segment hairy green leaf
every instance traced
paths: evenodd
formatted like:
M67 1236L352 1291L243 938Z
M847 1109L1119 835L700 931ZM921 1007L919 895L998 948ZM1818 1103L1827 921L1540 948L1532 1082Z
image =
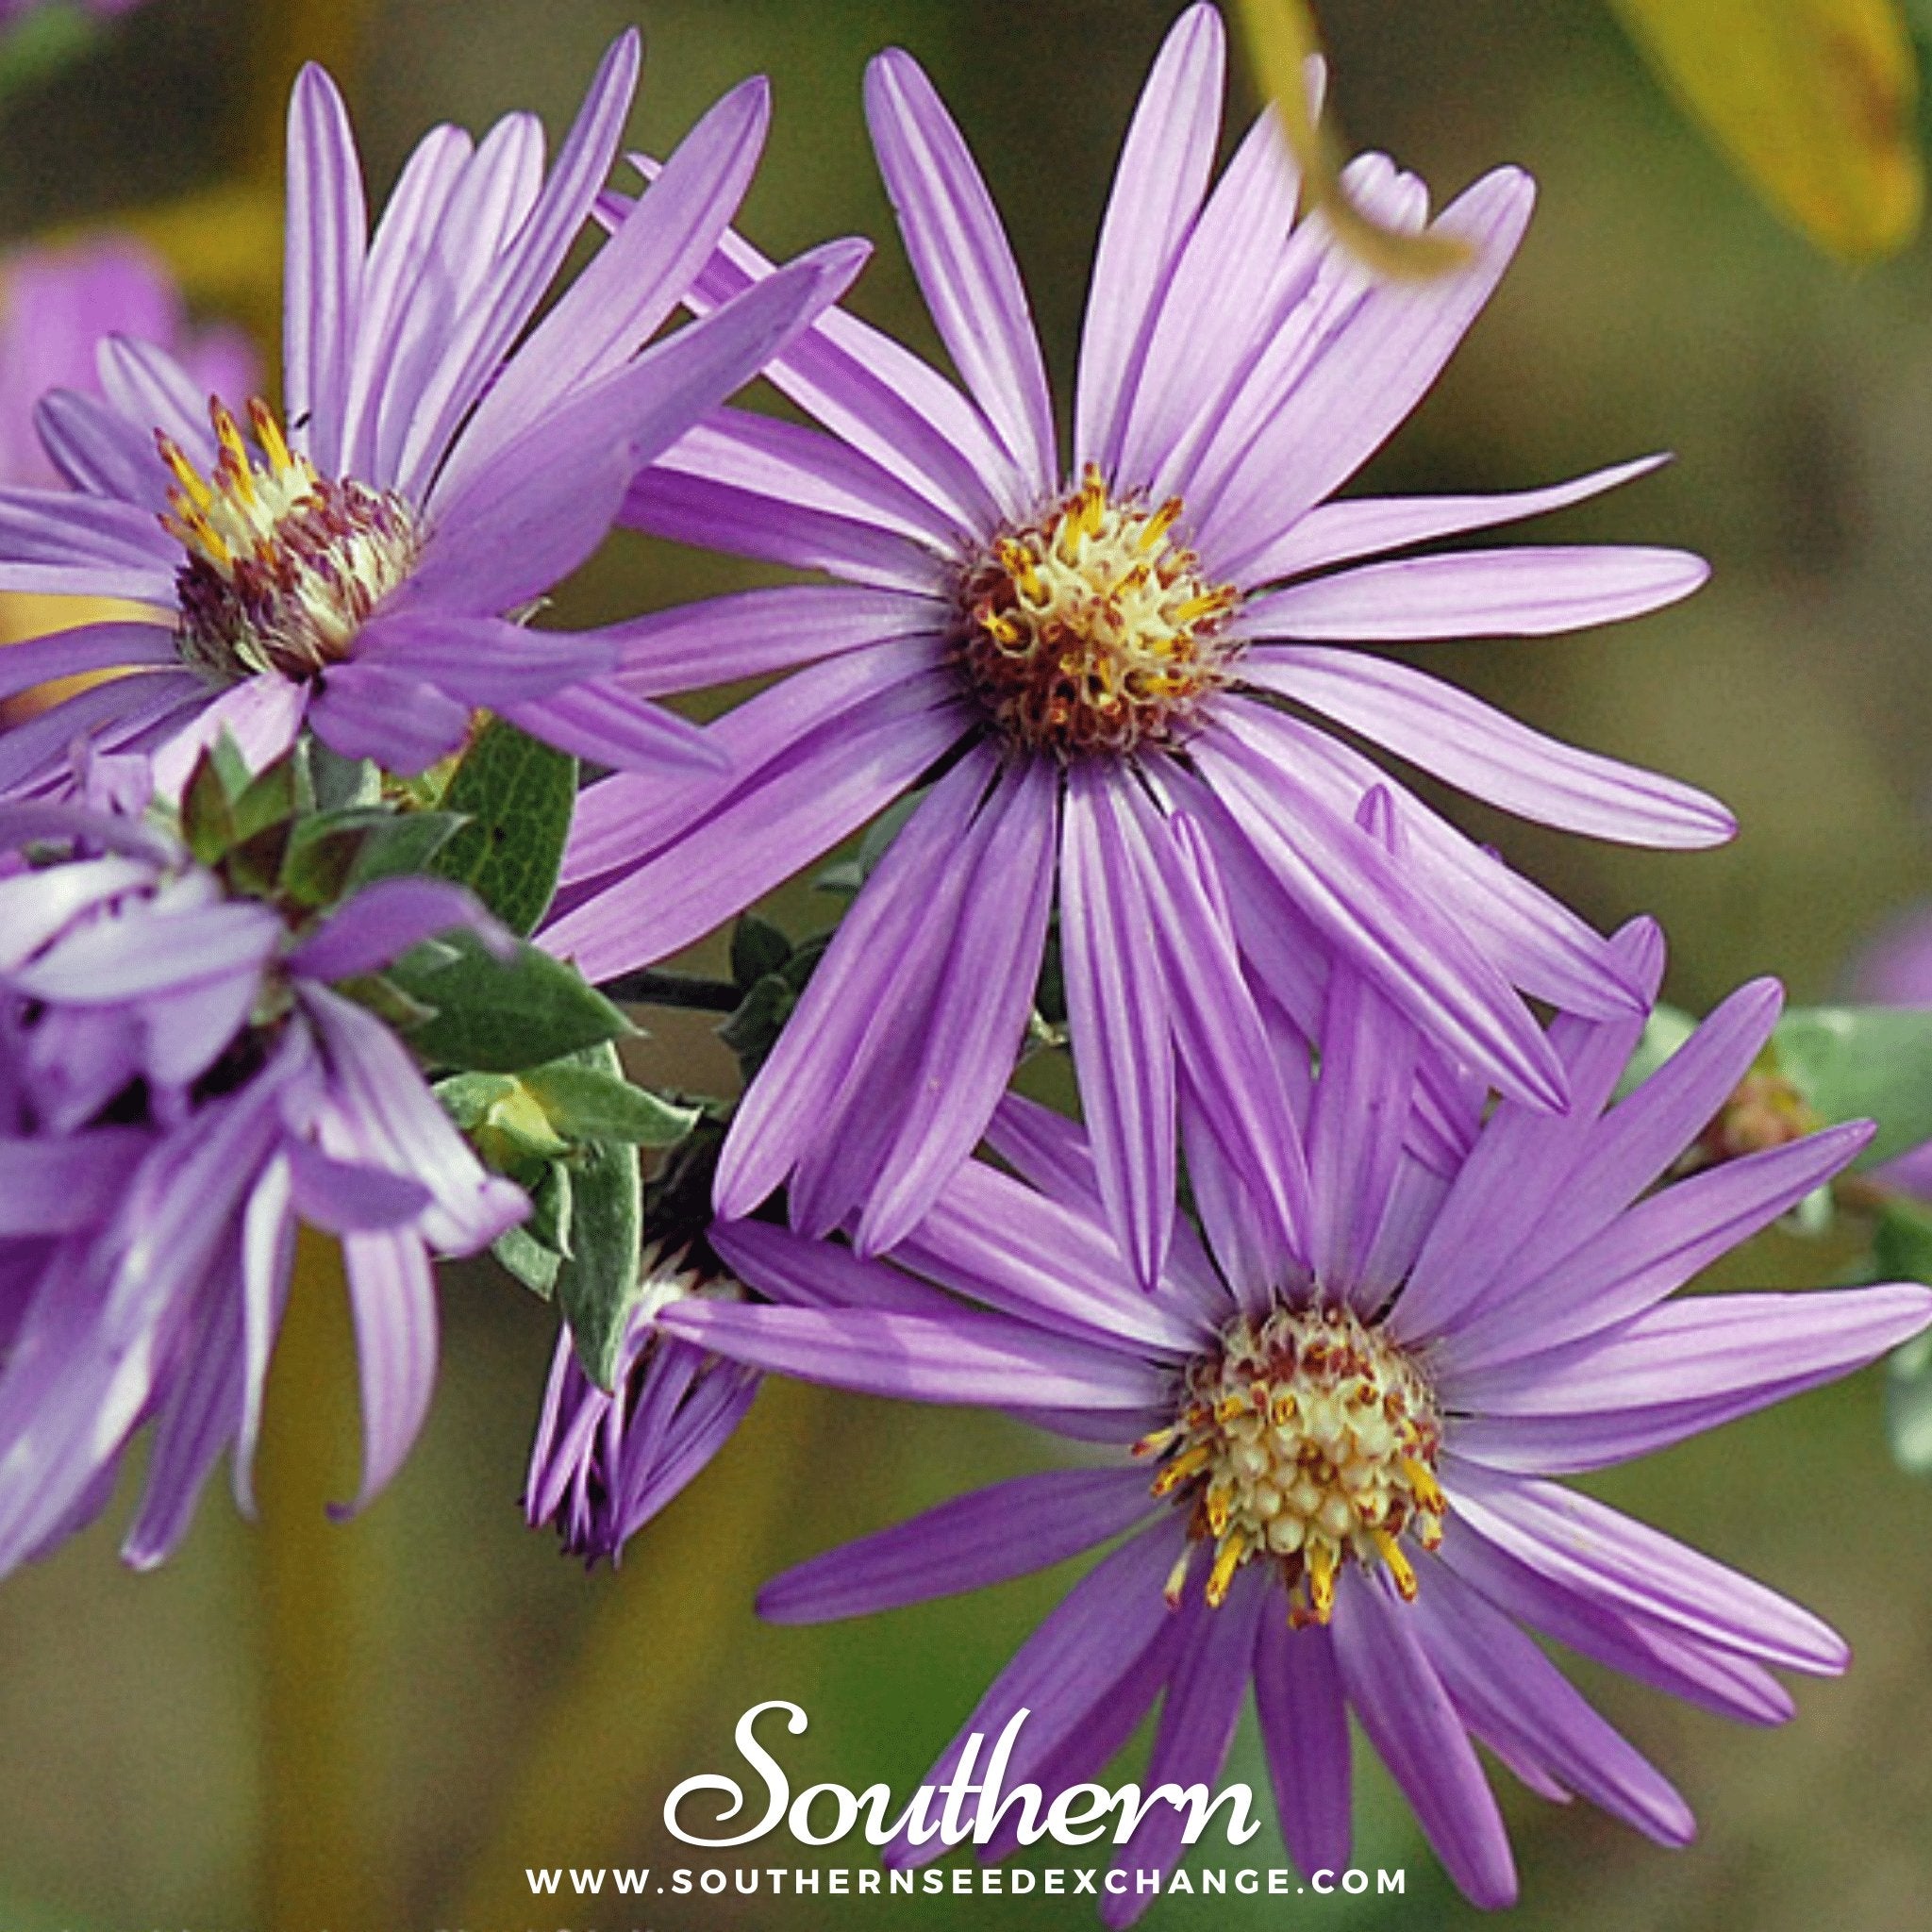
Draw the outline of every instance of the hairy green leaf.
M615 1141L656 1147L668 1146L684 1138L700 1116L700 1109L676 1104L629 1082L622 1074L589 1066L576 1059L566 1059L525 1073L521 1080L561 1137L570 1141Z
M410 1042L430 1064L461 1071L518 1073L633 1031L623 1011L587 984L575 969L525 943L508 962L493 958L472 934L459 932L417 948L389 970L385 979L408 997L431 1010L432 1017L413 1028Z
M441 799L441 808L470 820L434 857L431 871L467 885L510 929L525 936L537 927L553 897L575 807L577 783L576 760L494 719L483 728L463 757Z
M626 1324L640 1291L644 1194L640 1163L634 1148L615 1141L592 1145L572 1164L571 1258L557 1272L555 1299L571 1328L577 1357L586 1374L601 1388L611 1389ZM623 1076L615 1049L607 1045L581 1056L585 1068L619 1080Z
M565 1264L558 1254L543 1245L520 1225L509 1229L492 1244L491 1253L509 1274L524 1286L545 1300L553 1298L557 1277Z

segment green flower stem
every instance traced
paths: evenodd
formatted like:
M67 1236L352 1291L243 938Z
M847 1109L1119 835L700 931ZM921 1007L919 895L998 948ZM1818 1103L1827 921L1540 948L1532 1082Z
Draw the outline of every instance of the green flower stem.
M623 1004L645 1004L729 1014L744 1003L745 991L732 982L648 968L603 984L599 989L611 1001Z
M629 1546L621 1568L592 1580L604 1600L514 1774L494 1829L466 1885L458 1911L437 1923L477 1928L524 1926L532 1915L526 1866L608 1864L657 1823L665 1793L691 1769L697 1722L728 1704L724 1725L735 1722L734 1679L758 1634L752 1598L770 1567L772 1536L795 1499L828 1398L807 1384L768 1383L754 1412L707 1472Z

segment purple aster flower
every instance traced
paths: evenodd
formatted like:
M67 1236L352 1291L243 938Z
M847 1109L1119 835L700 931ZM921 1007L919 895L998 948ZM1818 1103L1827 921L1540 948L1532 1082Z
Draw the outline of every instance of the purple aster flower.
M634 89L639 55L634 32L613 44L547 177L536 119L509 115L481 142L443 125L416 147L372 237L348 116L331 80L312 66L298 78L291 103L283 385L287 427L258 400L238 416L157 345L114 337L101 350L101 398L57 391L38 411L45 450L74 491L0 491L0 588L122 597L152 608L144 621L86 627L9 654L0 671L0 692L75 671L133 670L0 740L0 795L55 781L78 733L116 749L169 745L157 769L168 788L225 726L260 767L307 722L336 751L413 774L459 745L479 706L563 748L613 766L718 762L696 731L611 682L619 647L604 639L532 631L522 622L606 534L633 472L744 381L856 272L864 249L840 244L800 261L699 323L644 347L681 299L749 182L768 115L764 83L741 86L707 114L600 255L541 320L532 320L603 184Z
M65 489L67 480L48 456L35 428L35 408L45 392L58 388L100 396L97 362L98 346L108 337L126 336L152 342L175 358L195 390L203 393L247 394L259 383L258 358L243 332L228 325L191 329L178 292L162 263L132 237L112 235L67 247L20 249L0 261L0 482L49 490Z
M1657 1187L1754 1058L1779 1011L1774 981L1741 989L1628 1098L1607 1106L1642 1022L1558 1016L1548 1034L1574 1099L1559 1118L1504 1098L1463 1155L1427 1161L1414 1152L1419 1032L1368 977L1338 963L1327 984L1318 1061L1289 1041L1286 1062L1312 1195L1304 1245L1279 1246L1247 1182L1206 1134L1187 1141L1196 1220L1180 1225L1158 1296L1142 1295L1116 1258L1090 1141L1066 1121L1018 1098L1003 1101L991 1139L1012 1174L970 1161L888 1262L756 1222L714 1231L728 1266L777 1306L684 1303L662 1313L662 1328L748 1363L879 1395L993 1405L1107 1449L1105 1463L1010 1480L806 1564L768 1587L761 1609L782 1623L848 1617L994 1583L1124 1537L1069 1594L987 1692L928 1781L949 1777L971 1733L993 1737L1028 1710L1005 1783L1058 1791L1095 1778L1159 1699L1147 1790L1214 1784L1251 1684L1287 1845L1304 1873L1350 1862L1349 1711L1355 1712L1459 1888L1489 1907L1515 1895L1511 1851L1474 1742L1544 1795L1582 1794L1666 1845L1693 1834L1684 1801L1572 1688L1532 1632L1699 1705L1749 1722L1780 1723L1793 1708L1773 1670L1838 1674L1848 1651L1816 1617L1700 1553L1555 1480L1641 1456L1857 1368L1932 1322L1932 1292L1919 1286L1670 1298L1673 1291L1846 1165L1871 1130L1846 1125ZM1157 1801L1114 1857L1121 1867L1170 1869L1180 1851L1183 1807ZM1640 922L1612 942L1628 979L1654 990L1662 957L1656 928ZM1149 1902L1136 1890L1102 1907L1118 1925ZM944 1848L900 1840L886 1856L915 1863ZM982 1856L1012 1848L1017 1809Z
M170 1555L223 1448L231 1449L237 1497L245 1509L267 1366L285 1301L297 1221L341 1238L363 1382L365 1460L358 1508L385 1485L412 1443L434 1384L437 1324L429 1257L480 1250L527 1211L521 1191L483 1169L443 1114L409 1055L384 1024L328 983L373 972L427 936L467 924L493 944L503 936L465 891L439 880L390 878L296 926L277 905L235 897L156 825L127 812L29 801L0 806L0 849L64 850L59 861L0 867L0 1574L50 1548L103 1507L133 1436L152 1425L145 1491L123 1554L142 1568Z
M736 1281L699 1269L687 1255L667 1255L658 1248L641 1262L640 1288L622 1345L611 1391L603 1391L583 1373L568 1326L559 1335L533 1450L524 1503L531 1527L554 1521L570 1554L619 1562L624 1544L701 1472L741 1422L757 1393L758 1373L661 1332L657 1320L664 1309L691 1297L737 1299L742 1292Z
M917 785L936 781L854 906L741 1112L720 1171L719 1212L741 1217L784 1182L796 1225L820 1233L856 1217L859 1246L875 1252L906 1235L978 1138L1012 1067L1055 910L1079 1085L1109 1218L1148 1284L1168 1241L1176 1095L1190 1080L1226 1095L1213 1120L1285 1241L1296 1216L1299 1174L1262 1158L1286 1138L1241 963L1308 1030L1330 956L1358 964L1443 1048L1515 1098L1560 1110L1566 1077L1522 994L1593 1019L1637 1008L1639 993L1600 934L1396 788L1404 848L1391 856L1353 823L1364 791L1387 778L1324 724L1340 725L1497 805L1544 824L1635 843L1694 848L1730 836L1729 814L1696 791L1547 739L1417 669L1350 646L1474 635L1546 635L1637 615L1684 596L1707 575L1697 558L1649 548L1528 547L1359 561L1582 500L1653 467L1637 461L1551 488L1497 497L1330 500L1423 395L1503 274L1530 214L1532 183L1514 169L1486 176L1434 224L1469 249L1467 266L1428 282L1379 282L1296 208L1298 179L1273 114L1260 119L1210 193L1224 69L1220 16L1197 5L1173 29L1140 102L1102 228L1065 455L1019 270L964 141L918 65L897 50L874 61L866 92L874 142L915 274L965 391L854 317L830 309L766 373L822 428L720 410L637 480L624 516L639 528L829 574L839 583L759 591L647 618L625 632L624 684L639 694L795 669L717 727L734 770L681 799L619 775L586 793L548 944L602 980L690 943ZM1350 169L1353 193L1385 224L1422 225L1424 188L1374 155ZM699 309L762 284L769 265L731 235L694 287ZM1205 941L1203 908L1224 895L1235 908L1235 942Z

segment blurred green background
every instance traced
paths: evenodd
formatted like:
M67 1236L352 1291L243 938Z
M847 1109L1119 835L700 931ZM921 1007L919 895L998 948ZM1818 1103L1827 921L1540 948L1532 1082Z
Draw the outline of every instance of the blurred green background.
M795 1699L813 1723L784 1753L795 1779L908 1787L1067 1579L1056 1574L967 1600L816 1632L761 1629L747 1607L755 1581L788 1562L1055 1452L1003 1422L772 1388L721 1461L609 1571L585 1577L514 1507L553 1333L548 1311L484 1268L449 1280L441 1387L426 1435L397 1483L362 1521L333 1528L318 1503L351 1492L356 1444L345 1321L310 1279L273 1382L268 1523L244 1525L217 1488L179 1559L147 1578L120 1569L109 1522L0 1590L0 1927L292 1932L820 1926L847 1916L830 1900L652 1898L646 1913L529 1898L523 1865L706 1863L658 1826L664 1791L696 1770L737 1769L731 1726L756 1699ZM1735 806L1743 835L1723 854L1671 858L1603 848L1454 809L1604 925L1648 908L1672 933L1671 996L1701 1009L1744 976L1775 972L1803 998L1828 994L1858 939L1927 888L1932 769L1932 258L1923 241L1892 264L1850 275L1779 226L1678 117L1596 0L1332 0L1322 8L1343 124L1357 144L1386 146L1445 196L1505 158L1539 175L1542 206L1518 264L1440 388L1370 474L1376 490L1523 488L1658 447L1678 453L1666 472L1535 532L1695 546L1717 574L1691 604L1623 629L1552 642L1432 647L1428 660L1541 725L1702 783ZM1012 229L1058 378L1069 375L1092 236L1133 94L1174 5L1153 0L412 0L355 9L153 0L81 60L10 103L1 126L0 229L9 240L207 189L262 150L262 83L305 39L357 48L343 74L377 192L427 124L535 106L559 129L604 41L635 19L649 42L636 136L661 151L723 88L758 69L776 79L776 125L745 225L777 251L854 230L881 242L857 306L932 351L864 144L858 90L865 57L897 41L924 59L971 135ZM1917 1928L1932 1918L1932 1491L1890 1468L1873 1374L1602 1482L1603 1493L1802 1598L1847 1633L1857 1661L1843 1683L1799 1685L1793 1726L1749 1732L1585 1670L1605 1709L1679 1782L1703 1822L1697 1845L1668 1855L1580 1806L1560 1811L1503 1784L1523 1869L1525 1928ZM1357 1862L1407 1868L1403 1900L1174 1900L1149 1924L1455 1925L1475 1916L1452 1894L1376 1770L1363 1767ZM737 566L620 538L565 594L563 621L596 621L749 581ZM868 1925L1089 1924L1091 1901L885 1901L853 1908ZM727 1074L701 1023L671 1022L648 1049L646 1068L688 1087ZM1728 1268L1726 1281L1815 1281L1820 1256L1773 1236ZM795 929L832 909L799 886L779 906ZM1228 1775L1266 1781L1245 1733ZM1270 1831L1236 1861L1281 1862Z

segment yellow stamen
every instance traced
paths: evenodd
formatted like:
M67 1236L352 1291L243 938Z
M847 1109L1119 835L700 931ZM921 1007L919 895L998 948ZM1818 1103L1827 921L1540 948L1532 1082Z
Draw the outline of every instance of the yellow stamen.
M1445 1500L1434 1472L1413 1457L1403 1457L1400 1464L1403 1474L1407 1476L1418 1501L1424 1509L1439 1513L1445 1508Z
M259 397L251 398L249 406L250 422L257 441L277 474L294 468L294 462L275 415L265 401Z
M1185 625L1194 623L1208 616L1224 614L1233 607L1234 598L1228 591L1216 591L1193 597L1181 604L1174 614L1176 622Z
M1211 1457L1211 1450L1206 1445L1195 1445L1164 1466L1157 1476L1151 1492L1157 1498L1166 1496L1208 1465Z
M158 433L156 441L158 451L175 479L181 492L194 508L204 509L214 501L213 491L178 445L163 433Z
M1334 1558L1324 1544L1318 1543L1310 1548L1307 1555L1309 1597L1312 1612L1316 1622L1325 1625L1330 1620L1333 1611L1336 1567Z
M1374 1542L1394 1577L1397 1589L1405 1602L1415 1602L1418 1587L1415 1572L1393 1536L1378 1528L1371 1531Z
M1176 496L1170 498L1153 514L1139 540L1139 548L1144 552L1151 552L1158 547L1171 528L1182 513L1183 506L1181 499Z
M1234 1576L1245 1553L1246 1545L1244 1538L1237 1531L1220 1545L1205 1590L1206 1600L1210 1608L1218 1608L1224 1601Z
M1234 1494L1230 1489L1218 1487L1209 1490L1205 1499L1205 1507L1210 1530L1219 1539L1225 1531L1231 1517Z

